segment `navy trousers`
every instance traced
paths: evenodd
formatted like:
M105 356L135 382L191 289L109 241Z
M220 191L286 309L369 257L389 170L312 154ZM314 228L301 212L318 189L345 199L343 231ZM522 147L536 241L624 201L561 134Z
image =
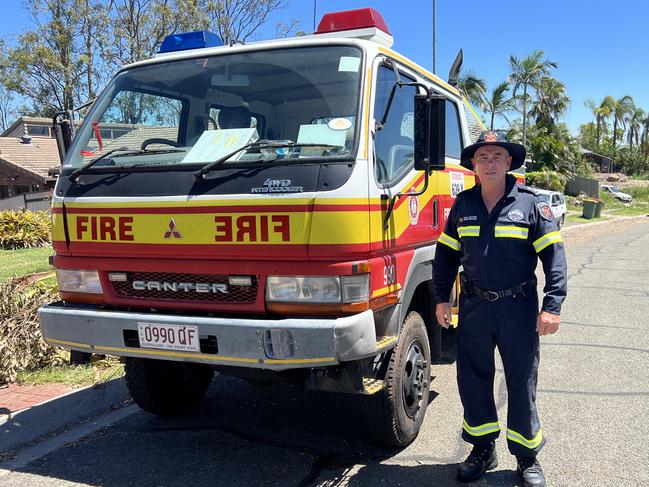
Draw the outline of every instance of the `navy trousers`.
M495 350L497 345L503 363L508 395L507 436L509 451L514 455L535 456L545 443L536 408L536 391L539 360L539 338L535 328L538 314L538 299L535 288L524 295L502 298L491 303L475 295L461 293L458 335L457 377L460 396L464 409L462 436L465 441L475 445L484 444L498 437L500 430L494 398Z

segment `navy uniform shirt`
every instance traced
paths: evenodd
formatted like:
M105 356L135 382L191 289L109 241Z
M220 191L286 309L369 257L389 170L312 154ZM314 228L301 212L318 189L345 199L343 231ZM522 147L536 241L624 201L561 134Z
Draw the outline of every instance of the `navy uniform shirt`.
M489 215L486 210L479 185L460 193L450 212L444 231L439 238L436 250L433 275L436 302L447 302L460 265L465 275L474 286L489 290L501 290L513 287L534 277L538 257L541 261L546 279L542 309L558 315L566 295L567 271L563 242L547 202L541 201L533 190L516 183L515 177L507 174L505 196L497 203Z

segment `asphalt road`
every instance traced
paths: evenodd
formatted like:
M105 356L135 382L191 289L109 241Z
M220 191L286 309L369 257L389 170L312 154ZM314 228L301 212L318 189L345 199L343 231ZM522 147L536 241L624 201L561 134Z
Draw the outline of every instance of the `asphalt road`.
M131 407L113 424L106 427L88 425L48 453L10 471L0 469L0 486L126 485L149 486L196 485L241 486L456 486L455 469L467 452L458 434L462 416L456 386L454 365L433 366L432 398L420 437L409 447L400 451L382 449L368 441L359 398L306 392L287 386L256 388L241 380L217 377L203 405L194 415L171 419L160 419ZM558 335L543 337L538 401L541 419L548 441L540 457L550 486L622 486L649 485L649 333L649 218L570 229L566 233L569 269L569 294ZM498 443L500 466L473 486L519 486L513 458L507 453L505 440L501 437ZM506 417L506 394L502 369L498 371L495 389L501 419Z

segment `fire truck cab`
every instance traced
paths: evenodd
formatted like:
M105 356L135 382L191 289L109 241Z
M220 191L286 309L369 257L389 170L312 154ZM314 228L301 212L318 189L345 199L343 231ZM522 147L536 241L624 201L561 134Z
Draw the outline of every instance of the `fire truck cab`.
M454 330L443 330L435 323L431 287L435 247L456 194L475 183L474 174L459 165L460 150L470 143L467 115L473 113L455 88L391 49L392 38L384 21L373 8L325 14L314 36L223 46L217 36L206 31L168 36L157 56L121 69L94 103L72 140L59 132L64 159L52 202L53 242L60 300L39 309L43 336L49 344L81 352L117 355L124 358L127 385L136 403L156 415L189 410L201 401L215 371L253 379L284 379L304 384L307 389L365 394L368 424L378 441L404 447L417 437L428 403L431 361L453 360Z

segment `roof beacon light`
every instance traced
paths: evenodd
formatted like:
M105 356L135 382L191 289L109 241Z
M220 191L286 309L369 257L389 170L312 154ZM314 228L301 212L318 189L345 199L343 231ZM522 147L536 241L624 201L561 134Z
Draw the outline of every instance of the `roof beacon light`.
M197 31L173 34L166 36L157 54L210 47L216 47L224 45L221 39L216 33L204 30L202 31Z
M364 39L373 41L391 48L393 42L393 38L388 29L386 22L378 11L372 8L357 9L345 11L328 13L324 15L316 30L316 34L334 37L351 37Z

